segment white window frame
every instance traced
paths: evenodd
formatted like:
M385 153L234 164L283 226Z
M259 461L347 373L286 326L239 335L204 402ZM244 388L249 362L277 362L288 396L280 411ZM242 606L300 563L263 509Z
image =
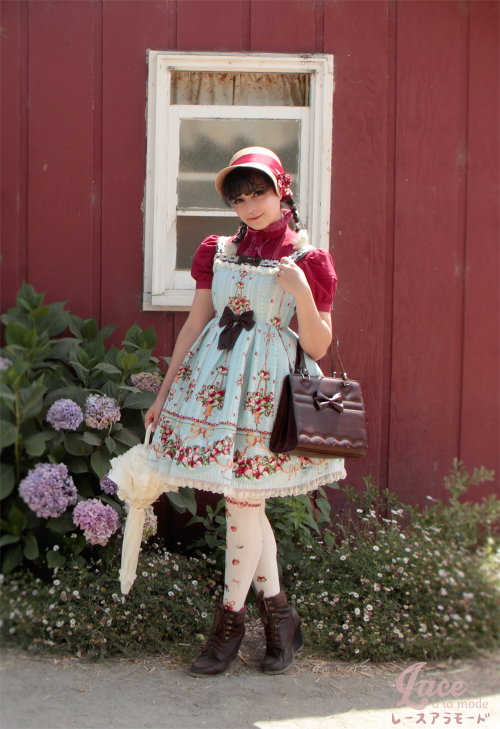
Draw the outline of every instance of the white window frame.
M179 123L183 118L210 118L301 119L301 168L300 212L315 246L328 250L329 242L333 94L334 84L332 55L297 56L285 54L189 54L148 50L147 153L144 210L144 272L143 311L189 311L194 297L195 283L188 271L175 271L176 249L176 221L178 215L189 214L177 211L177 174L179 158ZM171 74L173 70L228 72L308 73L310 77L310 104L306 107L293 107L186 105L170 105ZM232 211L196 211L195 215L234 216ZM302 144L309 137L308 145Z

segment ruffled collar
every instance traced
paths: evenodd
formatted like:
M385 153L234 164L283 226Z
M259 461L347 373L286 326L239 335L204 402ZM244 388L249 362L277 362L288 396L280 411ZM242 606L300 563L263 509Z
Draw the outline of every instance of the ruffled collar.
M238 246L238 253L244 253L245 255L266 258L273 258L275 253L282 244L292 244L297 236L288 225L293 213L289 210L282 210L283 214L281 219L272 223L261 230L255 230L249 227L244 237Z

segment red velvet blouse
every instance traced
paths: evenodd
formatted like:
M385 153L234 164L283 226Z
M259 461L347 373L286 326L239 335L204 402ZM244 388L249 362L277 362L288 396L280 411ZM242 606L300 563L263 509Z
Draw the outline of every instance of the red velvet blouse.
M282 257L291 255L294 251L293 244L296 239L296 233L287 225L292 215L290 211L283 211L283 218L260 231L254 230L249 227L245 236L238 246L238 254L244 254L248 256L259 256L266 259L278 260ZM310 287L318 311L329 312L337 290L337 277L330 253L322 249L314 249L296 263L304 272ZM196 279L196 289L211 289L213 274L213 263L219 236L211 235L201 243L194 256L191 272L191 276Z

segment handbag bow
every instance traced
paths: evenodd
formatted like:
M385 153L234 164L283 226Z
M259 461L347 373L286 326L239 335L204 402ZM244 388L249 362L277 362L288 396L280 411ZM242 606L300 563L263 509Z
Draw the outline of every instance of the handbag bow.
M223 349L232 350L235 344L237 339L243 328L248 331L254 327L256 322L253 318L253 310L244 312L241 314L236 314L227 306L226 306L220 319L218 326L224 328L220 335L218 343L218 349L221 350Z
M319 391L314 395L314 400L318 409L323 409L327 407L335 408L338 412L342 412L344 408L341 394L337 393L330 398Z

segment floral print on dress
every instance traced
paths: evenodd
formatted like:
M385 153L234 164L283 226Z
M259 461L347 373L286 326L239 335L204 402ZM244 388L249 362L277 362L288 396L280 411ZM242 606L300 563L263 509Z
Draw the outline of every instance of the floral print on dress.
M185 397L183 401L188 402L192 395L194 391L196 383L195 379L191 380L186 391Z
M218 457L230 455L232 448L232 439L230 435L220 440L202 445L187 446L183 445L179 438L175 434L167 441L166 450L166 454L178 464L188 468L195 468L209 465L218 461Z
M228 372L227 366L219 366L216 370L216 376L213 382L201 388L196 398L197 401L201 401L205 408L204 418L210 418L213 409L220 410L222 409L224 402L226 390L224 386L224 379ZM221 377L221 382L217 382L220 375Z
M187 380L191 377L192 371L190 366L186 364L182 364L175 378L174 379L174 383L176 383L180 381L181 380Z
M235 314L241 314L251 310L252 308L251 304L249 299L243 295L244 283L240 280L236 285L237 292L235 296L230 297L228 301L228 305Z
M236 478L243 477L251 479L259 480L274 474L281 469L283 463L291 458L288 456L263 456L259 455L252 457L245 458L243 454L238 451L235 451L233 462L233 468Z

